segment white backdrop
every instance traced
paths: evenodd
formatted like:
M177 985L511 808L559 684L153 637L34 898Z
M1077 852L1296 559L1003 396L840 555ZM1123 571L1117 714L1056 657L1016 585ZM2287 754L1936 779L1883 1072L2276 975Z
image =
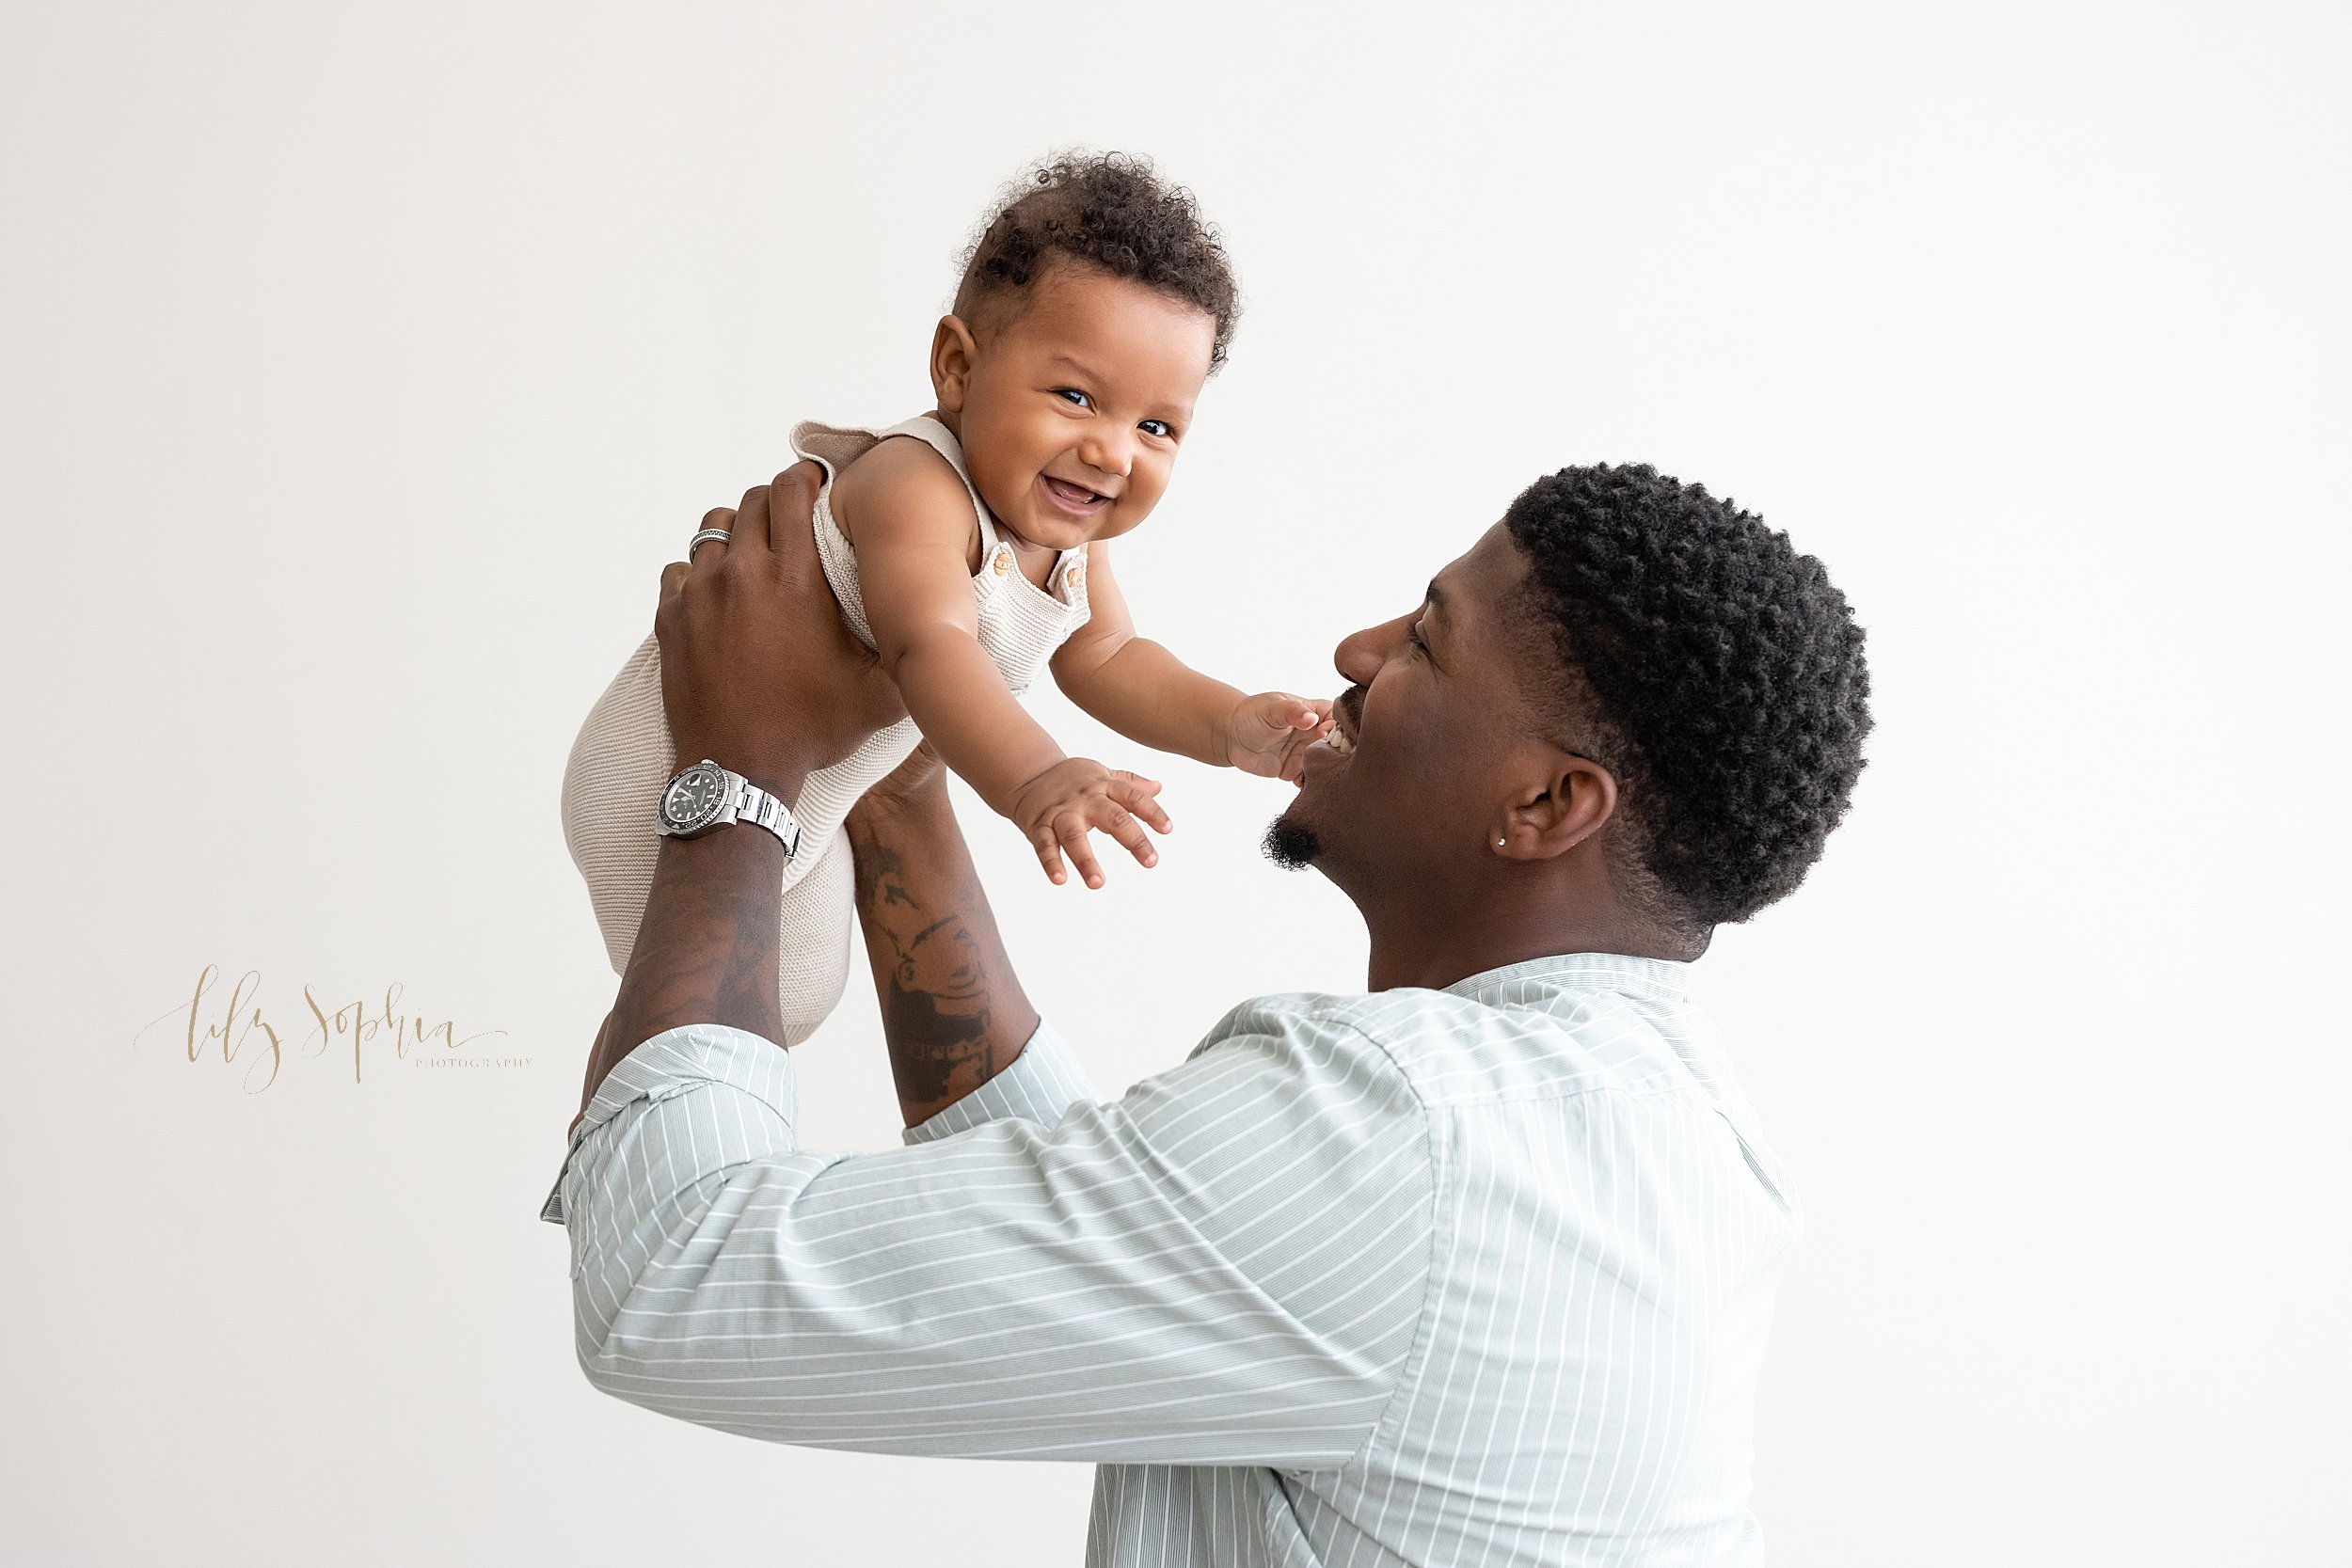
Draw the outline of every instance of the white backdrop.
M1243 685L1330 690L1337 637L1397 611L1534 477L1567 462L1646 460L1750 505L1827 561L1869 628L1879 727L1851 819L1793 900L1721 937L1696 976L1809 1207L1761 1397L1755 1503L1779 1561L1800 1564L2338 1561L2352 1529L2352 1294L2339 974L2347 312L2347 13L2326 4L1279 7L9 4L0 14L0 571L8 1082L0 1537L24 1563L812 1562L1012 1564L1075 1560L1089 1478L1084 1467L934 1463L777 1449L664 1421L591 1392L572 1360L563 1235L536 1220L612 981L556 822L560 768L581 715L649 623L658 572L702 514L782 466L795 419L887 422L928 405L922 356L966 230L1022 162L1061 144L1143 150L1198 192L1237 256L1249 309L1162 513L1121 548L1143 626ZM1047 887L1010 832L966 812L1024 976L1108 1092L1168 1064L1245 994L1360 983L1360 930L1329 887L1256 857L1280 786L1134 752L1045 694L1039 710L1073 749L1161 769L1180 828L1156 872L1113 863L1105 892ZM871 999L858 997L799 1057L814 1141L883 1148L897 1133ZM248 970L239 1013L280 1031L201 1039Z

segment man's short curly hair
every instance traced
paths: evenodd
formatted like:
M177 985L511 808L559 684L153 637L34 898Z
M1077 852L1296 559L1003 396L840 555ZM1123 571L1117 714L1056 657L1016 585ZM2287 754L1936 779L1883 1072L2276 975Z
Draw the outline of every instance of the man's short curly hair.
M1818 558L1796 552L1787 535L1694 484L1685 485L1644 464L1565 468L1534 483L1511 504L1504 524L1530 562L1527 605L1549 630L1565 679L1551 704L1607 755L1593 756L1617 775L1643 880L1654 882L1671 922L1695 931L1746 918L1797 887L1844 814L1864 761L1860 744L1871 727L1863 631Z
M969 323L990 303L1028 290L1057 258L1088 264L1193 305L1215 319L1211 372L1222 365L1242 307L1238 286L1217 231L1206 223L1188 189L1164 182L1142 156L1112 152L1098 154L1064 153L1039 163L1017 179L967 247L954 310Z

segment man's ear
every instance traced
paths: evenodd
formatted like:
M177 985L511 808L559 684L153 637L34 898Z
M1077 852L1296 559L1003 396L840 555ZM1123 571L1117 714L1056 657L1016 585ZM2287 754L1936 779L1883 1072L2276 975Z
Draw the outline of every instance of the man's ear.
M1512 859L1541 860L1564 853L1595 835L1614 813L1618 785L1611 771L1589 759L1548 748L1537 782L1525 784L1511 799L1488 833L1489 847L1495 853Z
M942 316L935 332L929 363L938 408L945 413L961 413L972 368L977 358L977 342L968 325L958 315Z

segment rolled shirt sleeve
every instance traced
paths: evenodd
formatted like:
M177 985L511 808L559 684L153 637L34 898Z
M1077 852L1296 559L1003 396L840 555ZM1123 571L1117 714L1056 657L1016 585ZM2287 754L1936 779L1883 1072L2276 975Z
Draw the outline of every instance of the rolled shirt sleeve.
M691 1025L644 1041L608 1076L578 1130L542 1216L568 1226L579 1359L593 1384L620 1399L704 1425L774 1441L898 1453L1184 1464L1338 1465L1368 1439L1399 1379L1427 1294L1435 1197L1429 1119L1413 1089L1375 1042L1312 1009L1238 1007L1183 1065L1101 1103L1060 1038L1042 1024L1009 1069L906 1134L907 1148L869 1154L816 1153L797 1148L791 1058L766 1039L718 1025Z

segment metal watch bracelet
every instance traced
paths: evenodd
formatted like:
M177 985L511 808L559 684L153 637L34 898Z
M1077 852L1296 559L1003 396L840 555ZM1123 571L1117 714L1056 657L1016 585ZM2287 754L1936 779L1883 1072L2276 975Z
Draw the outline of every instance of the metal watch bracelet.
M796 819L782 800L707 757L679 770L664 784L657 808L657 830L663 835L686 838L701 837L722 827L739 822L755 825L776 835L788 858L796 853L801 832Z
M788 860L796 854L800 833L799 824L780 799L743 779L737 786L735 802L737 821L753 823L773 833L783 844Z

